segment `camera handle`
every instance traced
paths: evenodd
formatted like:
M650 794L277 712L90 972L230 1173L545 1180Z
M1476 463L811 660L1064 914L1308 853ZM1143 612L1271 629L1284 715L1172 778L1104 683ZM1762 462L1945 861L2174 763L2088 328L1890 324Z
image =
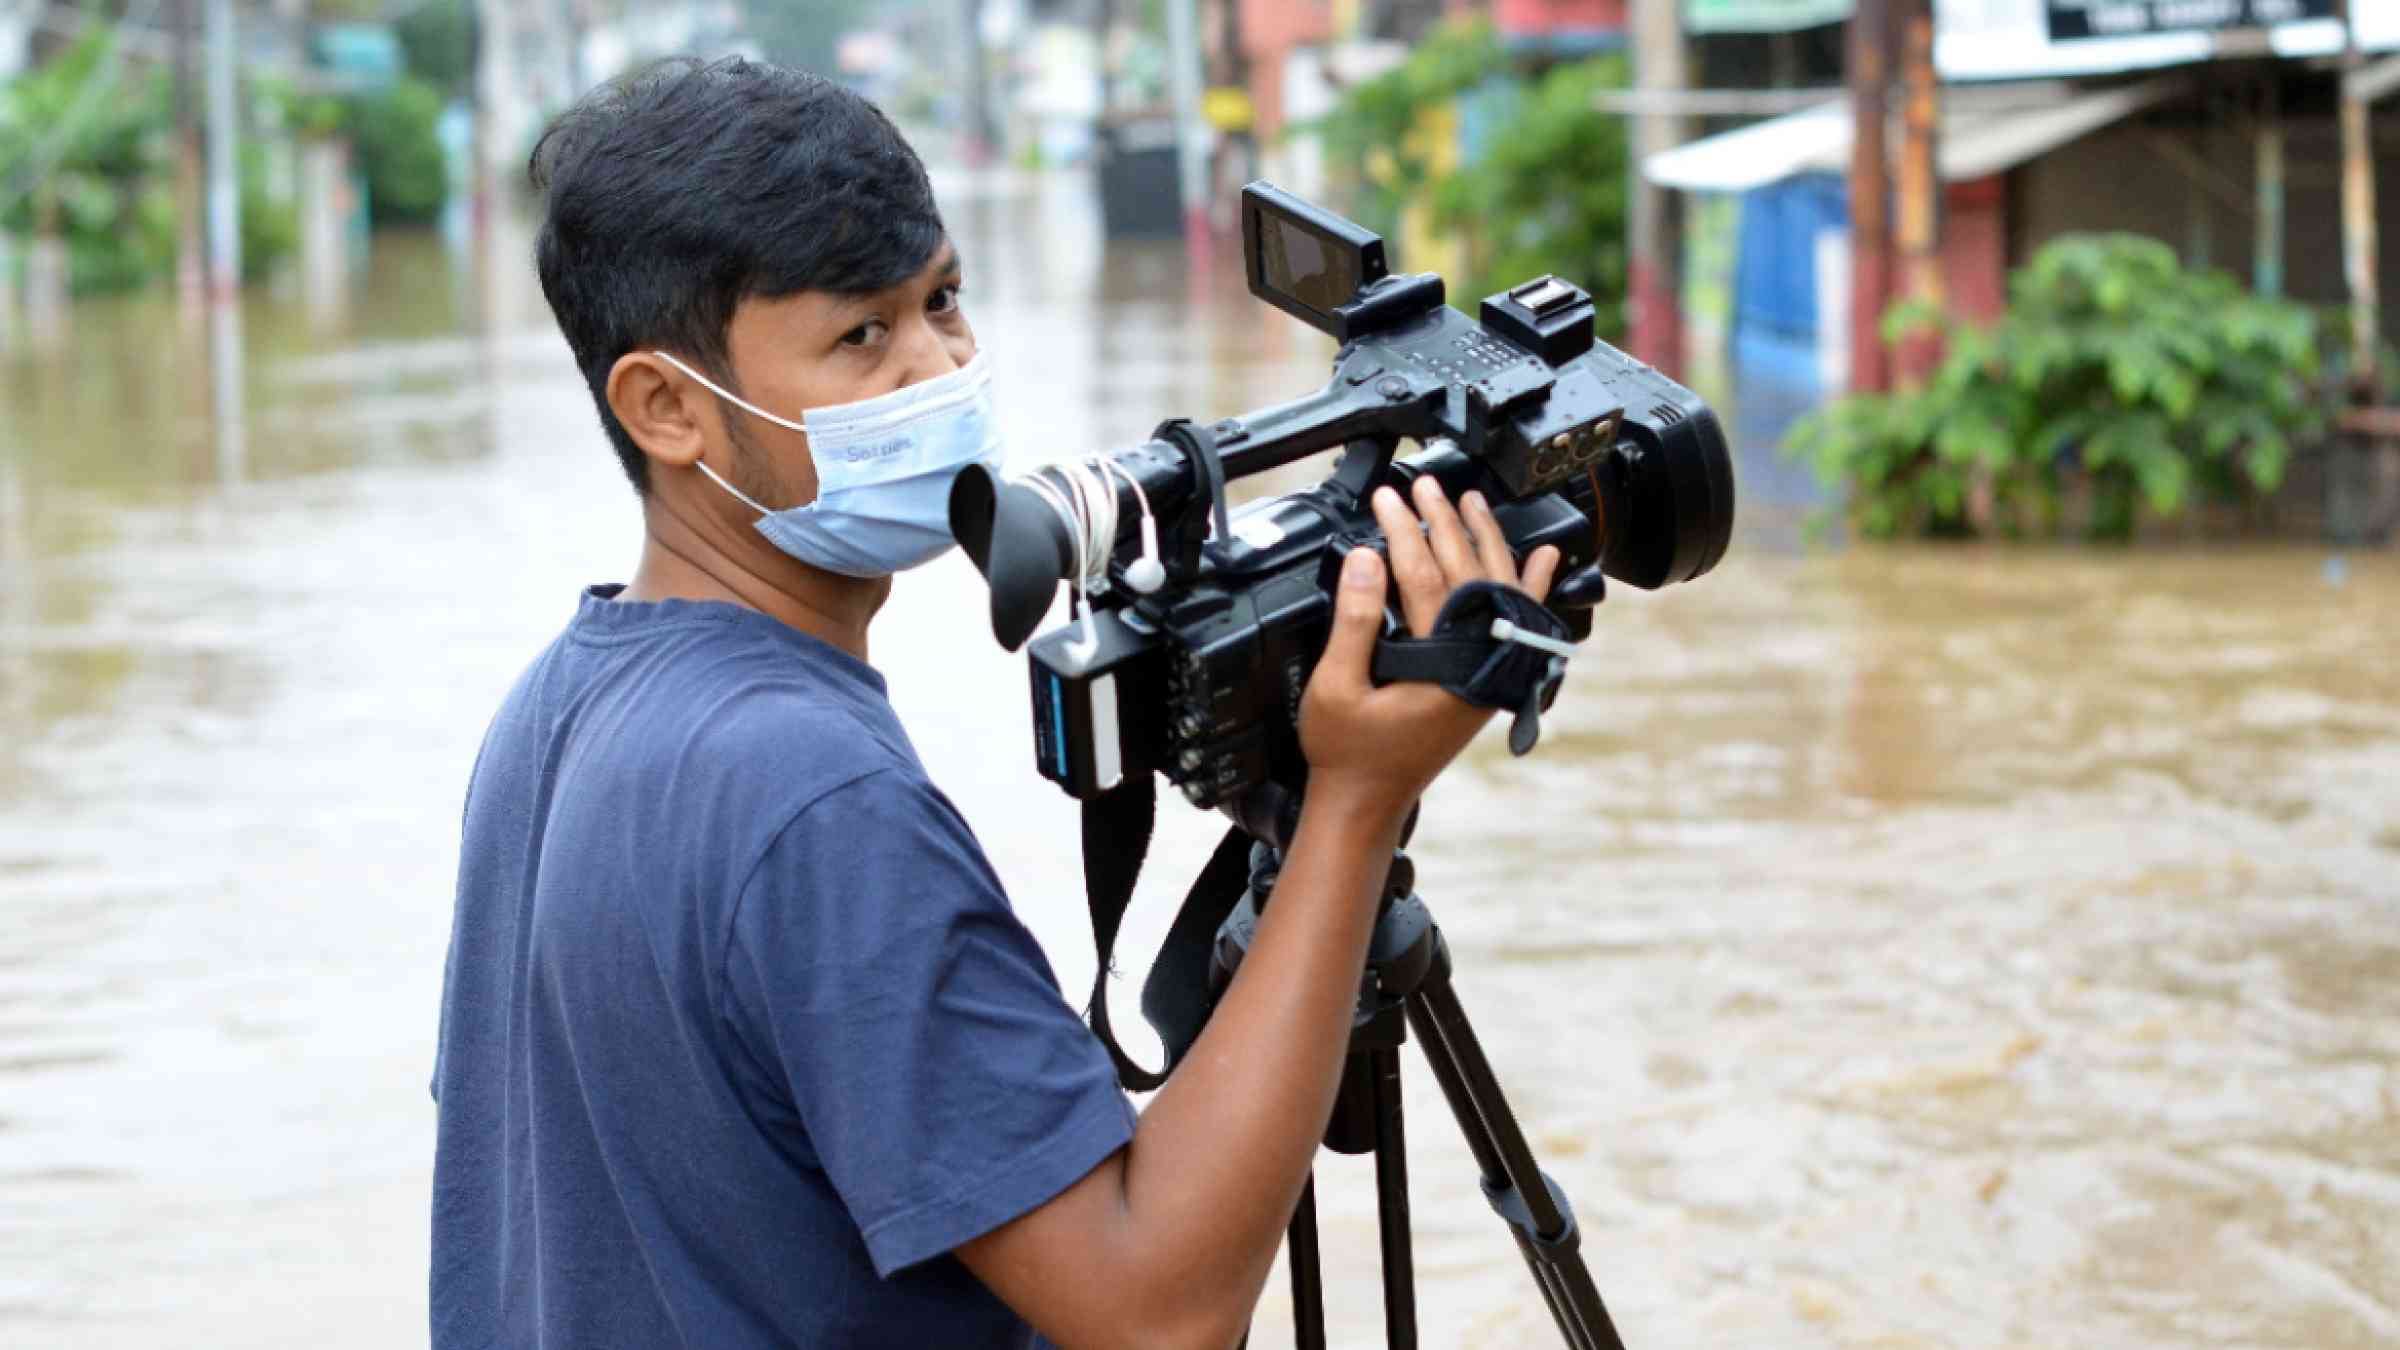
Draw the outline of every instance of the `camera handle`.
M1395 851L1378 913L1341 1086L1324 1141L1335 1152L1375 1154L1386 1337L1391 1350L1414 1350L1418 1342L1399 1054L1412 1028L1475 1159L1486 1199L1507 1225L1569 1350L1624 1350L1580 1251L1580 1231L1562 1188L1539 1168L1453 988L1451 954L1424 901L1414 893L1414 865L1403 851ZM1303 1190L1287 1232L1297 1350L1325 1350L1326 1338L1313 1174ZM1280 868L1281 853L1260 842L1251 848L1249 886L1219 929L1209 968L1212 997L1229 983L1248 949Z
M1166 550L1165 566L1170 577L1187 581L1197 574L1202 546L1213 535L1219 539L1229 537L1230 527L1226 489L1227 475L1219 450L1216 429L1185 418L1171 418L1157 426L1151 438L1179 448L1192 467L1194 483L1181 511L1166 526L1163 546Z
M1368 437L1350 440L1328 481L1328 485L1346 492L1351 502L1363 506L1374 488L1385 480L1398 447L1397 439L1388 437Z

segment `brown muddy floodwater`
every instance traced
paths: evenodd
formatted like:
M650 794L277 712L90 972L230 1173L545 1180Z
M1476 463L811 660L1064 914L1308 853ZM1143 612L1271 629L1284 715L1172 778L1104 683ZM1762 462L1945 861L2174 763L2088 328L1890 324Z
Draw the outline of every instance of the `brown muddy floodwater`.
M1597 1281L1632 1346L2394 1346L2400 1322L2400 556L2355 555L2338 578L2315 549L2127 553L1877 550L1807 554L1752 528L1712 577L1665 594L1615 594L1535 757L1514 762L1489 738L1436 790L1418 849L1422 885L1457 952L1459 986L1537 1149L1576 1202ZM514 270L481 287L432 240L387 238L346 309L254 296L239 452L212 439L203 367L163 299L92 303L48 350L21 337L0 366L0 1342L12 1346L405 1346L422 1343L432 1048L462 788L483 726L514 673L570 614L578 585L626 574L636 516L530 278ZM976 323L1000 365L1002 410L1018 450L1038 459L1131 441L1167 414L1221 414L1297 393L1322 377L1325 345L1218 280L1193 288L1175 246L1104 246L1080 182L947 184ZM874 652L929 763L975 825L1071 991L1090 977L1072 803L1033 776L1021 664L988 638L979 580L955 556L903 580ZM1427 1075L1411 1060L1411 1148L1425 1345L1515 1347L1555 1342ZM1320 1171L1336 1340L1379 1345L1370 1169L1346 1158ZM1147 951L1213 836L1212 818L1171 811L1127 949ZM1252 1344L1288 1344L1288 1302L1278 1279Z

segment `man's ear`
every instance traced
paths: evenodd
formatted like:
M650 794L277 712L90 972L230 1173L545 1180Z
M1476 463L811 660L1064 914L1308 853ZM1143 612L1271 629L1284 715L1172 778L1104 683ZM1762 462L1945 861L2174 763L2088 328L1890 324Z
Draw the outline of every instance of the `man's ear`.
M706 396L696 382L650 352L628 352L613 364L604 390L613 415L648 458L674 468L689 468L703 457L705 446L702 418Z

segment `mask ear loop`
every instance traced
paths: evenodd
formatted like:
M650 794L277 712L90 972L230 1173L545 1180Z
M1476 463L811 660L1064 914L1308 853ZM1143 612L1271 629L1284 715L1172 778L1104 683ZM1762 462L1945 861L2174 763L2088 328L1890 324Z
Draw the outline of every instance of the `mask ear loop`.
M804 425L768 412L731 393L672 354L661 350L652 350L649 354L666 361L711 392L749 413L771 423L807 435L807 429Z

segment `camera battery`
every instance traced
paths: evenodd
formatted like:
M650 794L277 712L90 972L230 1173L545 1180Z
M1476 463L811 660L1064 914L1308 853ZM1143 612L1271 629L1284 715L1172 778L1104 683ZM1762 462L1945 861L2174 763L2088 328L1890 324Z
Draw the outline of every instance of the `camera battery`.
M1118 785L1128 774L1149 772L1157 766L1160 732L1159 643L1155 634L1114 610L1095 613L1087 644L1085 624L1079 619L1042 636L1029 645L1037 770L1074 796L1087 799Z

